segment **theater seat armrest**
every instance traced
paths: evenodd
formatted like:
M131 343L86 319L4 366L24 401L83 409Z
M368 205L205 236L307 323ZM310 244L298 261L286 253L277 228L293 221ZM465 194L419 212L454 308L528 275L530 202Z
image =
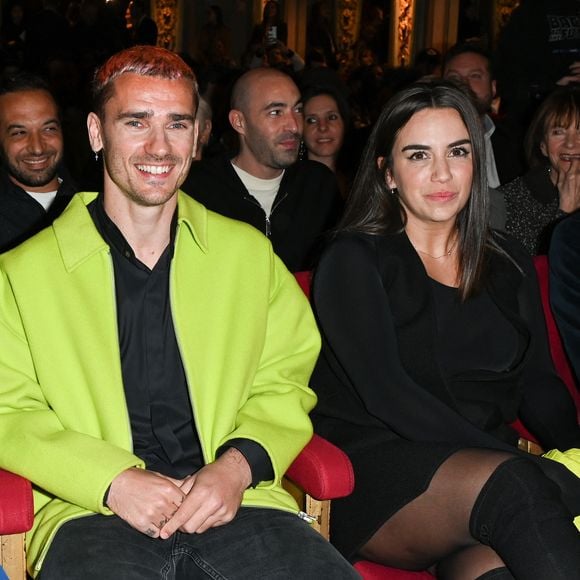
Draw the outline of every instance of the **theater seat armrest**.
M315 433L310 441L291 465L286 474L289 479L301 487L306 493L319 500L334 499L347 496L351 493L354 487L354 476L351 463L347 455L334 445Z
M7 535L25 532L32 528L34 515L33 508L32 487L29 481L19 476L7 471L0 469L0 535Z

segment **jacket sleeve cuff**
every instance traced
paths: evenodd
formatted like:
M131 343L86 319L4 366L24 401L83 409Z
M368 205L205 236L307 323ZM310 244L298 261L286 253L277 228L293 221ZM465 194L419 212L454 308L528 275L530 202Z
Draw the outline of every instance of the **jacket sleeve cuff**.
M269 481L274 479L274 470L269 455L262 446L258 443L249 439L241 438L237 438L228 441L221 446L217 451L216 458L220 456L228 449L233 447L241 453L249 464L252 476L252 480L250 487L255 488L261 481Z

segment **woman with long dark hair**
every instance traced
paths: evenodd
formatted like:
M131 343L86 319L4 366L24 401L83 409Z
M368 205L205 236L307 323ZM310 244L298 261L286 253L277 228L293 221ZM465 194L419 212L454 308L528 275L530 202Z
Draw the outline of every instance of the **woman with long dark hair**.
M352 180L354 161L352 148L345 152L347 136L350 131L350 112L347 100L340 91L330 86L310 85L301 90L304 117L303 142L304 153L308 159L320 162L325 165L336 174L342 197L346 199Z
M320 398L313 417L317 431L345 450L354 465L356 484L352 496L333 502L331 540L349 559L364 558L405 569L430 569L443 579L472 579L476 578L548 580L580 578L580 538L572 517L580 513L580 480L560 464L519 451L520 438L510 424L519 416L546 449L580 447L580 431L573 402L551 364L533 265L519 244L490 230L483 139L478 115L467 95L455 85L440 81L413 85L394 96L382 111L368 142L341 225L322 258L314 278L313 301L323 337L323 349L311 382Z

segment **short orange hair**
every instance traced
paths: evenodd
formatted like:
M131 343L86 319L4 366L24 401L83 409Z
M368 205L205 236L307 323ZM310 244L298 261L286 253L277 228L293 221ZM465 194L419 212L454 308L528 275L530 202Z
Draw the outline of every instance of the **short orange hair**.
M104 107L114 92L114 81L120 76L127 73L173 80L182 79L191 80L194 99L196 107L198 102L198 88L195 75L190 67L175 53L163 48L151 46L135 46L119 52L110 57L95 73L92 86L93 109L100 118L104 118Z

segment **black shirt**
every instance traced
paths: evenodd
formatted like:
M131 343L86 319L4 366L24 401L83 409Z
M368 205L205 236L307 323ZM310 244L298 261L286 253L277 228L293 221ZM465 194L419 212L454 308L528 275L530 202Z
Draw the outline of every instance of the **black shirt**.
M203 454L195 423L186 376L178 346L171 310L169 281L177 224L176 214L172 222L170 243L152 269L140 262L120 231L107 215L100 195L95 202L89 205L89 211L98 230L110 247L114 270L118 328L123 380L131 426L135 454L145 461L147 468L175 478L182 478L200 469L204 464ZM252 471L252 485L273 478L273 469L268 455L259 444L247 439L232 439L218 451L218 456L230 447L236 447L247 459Z
M8 251L49 225L61 214L77 190L76 184L73 182L64 168L59 168L59 174L62 178L56 196L48 210L44 209L41 204L11 180L6 169L2 168L0 172L0 252Z

